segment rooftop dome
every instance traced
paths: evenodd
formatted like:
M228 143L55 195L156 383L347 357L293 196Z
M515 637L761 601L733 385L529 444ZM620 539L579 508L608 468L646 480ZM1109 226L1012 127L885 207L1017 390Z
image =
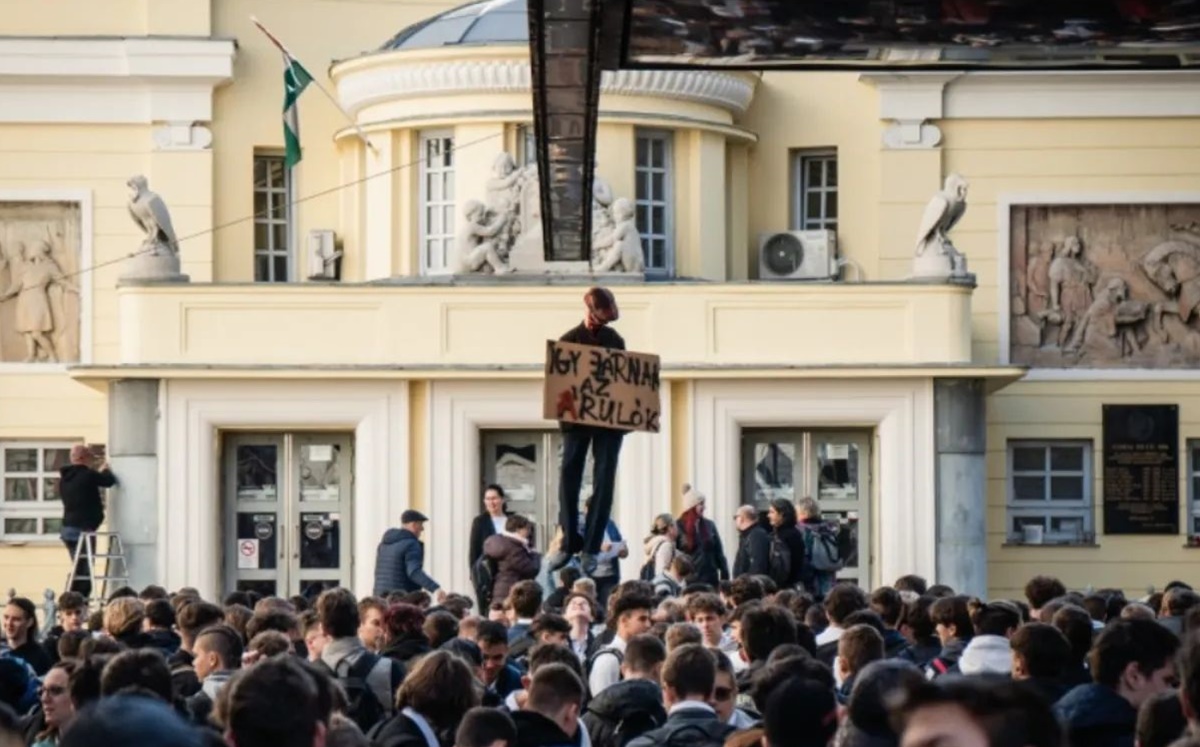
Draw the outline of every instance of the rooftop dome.
M425 49L462 45L528 44L527 0L480 0L442 13L403 29L379 49L383 51Z

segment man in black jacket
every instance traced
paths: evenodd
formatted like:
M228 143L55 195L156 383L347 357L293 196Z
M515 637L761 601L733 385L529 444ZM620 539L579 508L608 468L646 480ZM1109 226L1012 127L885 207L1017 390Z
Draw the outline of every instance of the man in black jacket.
M564 664L549 664L538 670L531 682L525 707L521 710L513 712L512 716L517 728L516 747L577 747L580 743L579 717L583 702L584 686L577 674Z
M721 747L734 728L718 720L716 712L710 704L716 677L716 664L713 655L700 644L684 644L670 653L663 667L662 678L665 703L668 709L668 717L665 724L630 742L630 747L664 747L676 744L685 744L695 747Z
M401 529L391 528L385 532L378 547L375 569L374 596L384 597L393 592L407 593L423 589L435 595L439 603L445 599L445 593L436 582L423 571L424 545L420 540L427 517L418 511L410 509L401 514Z
M574 424L563 421L560 426L563 434L563 448L559 498L559 520L563 535L561 550L546 560L551 573L566 565L574 554L581 554L581 569L589 577L594 570L611 514L618 458L625 431L599 426ZM607 325L619 319L619 312L614 295L605 288L593 287L585 295L586 314L583 322L562 335L559 341L619 350L625 350L624 339ZM578 527L580 490L589 447L594 461L593 490L582 539Z
M92 468L93 455L89 446L78 444L71 448L69 465L60 469L60 494L64 512L60 536L69 553L74 557L80 535L96 531L104 521L105 506L99 490L117 485L117 480L105 462L98 470ZM86 556L82 552L76 563L75 576L71 589L88 599L92 589L91 571Z
M770 535L760 522L757 510L753 506L745 505L739 508L735 514L735 524L739 532L739 541L733 569L733 576L752 575L770 575L769 564Z
M638 635L628 642L621 667L622 680L606 689L590 701L583 719L593 747L620 747L632 739L664 724L667 717L662 701L662 691L658 684L661 669L666 657L666 650L662 641L653 635Z

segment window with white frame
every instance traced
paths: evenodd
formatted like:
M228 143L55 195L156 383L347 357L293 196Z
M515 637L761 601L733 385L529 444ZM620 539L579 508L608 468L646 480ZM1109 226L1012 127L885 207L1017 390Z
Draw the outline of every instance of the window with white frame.
M425 271L433 273L444 272L450 270L454 247L455 217L455 182L453 153L454 145L453 135L450 131L422 132L420 139L420 242L422 253L422 260Z
M791 223L793 230L836 230L838 215L838 167L836 150L796 151L792 153L792 189L793 199Z
M291 246L292 200L291 171L286 168L284 155L255 155L253 164L254 174L254 278L256 282L286 282L292 279L293 267Z
M1022 441L1008 442L1008 491L1006 513L1008 542L1023 544L1091 544L1094 540L1092 525L1092 445L1090 441Z
M537 157L534 124L523 124L518 126L517 131L517 143L518 155L517 162L518 166L526 166L537 163Z
M31 540L56 538L62 526L62 506L59 488L59 470L68 464L72 443L36 442L0 442L0 467L3 484L0 505L0 535L6 540Z
M643 242L646 272L653 274L673 274L674 268L673 184L673 135L670 131L639 130L636 135L635 177L636 181L636 224Z

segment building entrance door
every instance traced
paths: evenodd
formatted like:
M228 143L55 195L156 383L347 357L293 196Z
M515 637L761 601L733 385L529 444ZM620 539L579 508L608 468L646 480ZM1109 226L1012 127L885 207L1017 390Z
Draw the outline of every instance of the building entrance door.
M508 502L509 510L527 516L535 525L535 547L544 553L553 536L558 520L558 497L562 444L561 432L553 430L483 430L480 435L482 448L480 497L486 484L498 484L504 488ZM580 493L581 504L591 493L593 463L589 452ZM483 510L481 503L476 510Z
M352 569L350 533L353 483L352 435L335 433L227 433L223 435L223 448L224 576L227 589L253 591L263 595L289 596L299 594L313 599L324 589L350 584Z
M794 502L805 497L817 498L824 518L838 523L846 565L838 574L839 579L868 586L871 578L870 471L871 460L870 447L872 435L869 431L857 432L770 430L748 430L743 431L742 447L743 502L752 504L765 511L770 500L781 498Z

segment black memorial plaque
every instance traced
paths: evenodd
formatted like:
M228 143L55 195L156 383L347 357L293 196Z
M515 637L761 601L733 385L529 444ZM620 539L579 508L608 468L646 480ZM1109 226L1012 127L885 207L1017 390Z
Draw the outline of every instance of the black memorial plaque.
M1103 482L1104 532L1111 535L1132 534L1166 535L1179 533L1179 482L1178 407L1174 405L1103 405L1103 443L1104 471Z

